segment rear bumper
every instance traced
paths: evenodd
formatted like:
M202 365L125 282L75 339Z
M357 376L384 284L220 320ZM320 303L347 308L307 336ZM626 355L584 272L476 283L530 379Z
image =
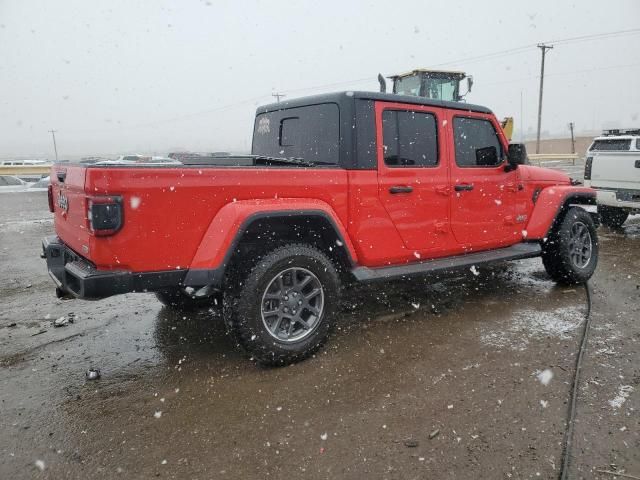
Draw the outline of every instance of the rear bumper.
M61 291L83 299L99 299L123 293L156 291L170 287L177 287L182 285L187 274L186 270L151 272L109 271L99 270L91 263L71 250L56 236L44 238L42 243L43 251L42 257L46 259L48 272L56 285Z
M635 200L640 196L640 192L628 190L611 190L597 189L597 203L600 205L622 208L626 208L636 210L640 210L640 200Z

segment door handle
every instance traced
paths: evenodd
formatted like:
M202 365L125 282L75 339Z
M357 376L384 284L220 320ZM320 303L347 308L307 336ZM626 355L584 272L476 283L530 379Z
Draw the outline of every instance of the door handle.
M456 192L465 191L469 191L473 190L474 186L473 184L456 184L454 188Z
M410 193L414 190L412 186L394 186L389 188L389 192L392 194L409 193Z
M66 170L60 170L62 171L57 171L56 174L58 181L62 183L65 181L67 173L66 174Z
M635 168L640 168L640 160L636 160L635 163Z

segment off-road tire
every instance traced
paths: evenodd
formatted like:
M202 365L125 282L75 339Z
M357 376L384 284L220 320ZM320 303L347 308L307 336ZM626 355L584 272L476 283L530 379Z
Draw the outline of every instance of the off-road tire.
M167 307L179 310L191 311L210 307L221 306L222 302L222 299L214 295L205 297L196 297L188 294L181 288L171 288L156 292L156 297L161 303Z
M594 222L590 214L582 208L576 207L570 207L560 221L556 224L543 246L542 258L544 266L547 272L556 282L564 284L577 284L586 282L594 273L598 260L598 240ZM590 248L588 255L586 245L588 240ZM582 242L578 237L583 238Z
M335 318L340 308L340 300L341 286L339 276L333 263L326 255L316 248L303 244L290 244L275 249L259 259L246 275L240 275L226 285L223 301L223 316L234 341L251 357L261 364L272 366L286 365L300 361L315 353L326 341L333 327ZM285 280L282 272L310 272L315 279L314 284L319 285L323 296L321 314L316 316L312 328L299 340L280 340L270 332L267 321L263 320L266 298L278 278ZM284 308L284 300L273 300L280 308ZM282 282L280 292L292 287L282 288ZM292 321L282 320L286 325Z
M598 205L597 210L601 220L602 224L608 227L613 228L620 228L628 218L629 212L621 208L613 207L602 205Z

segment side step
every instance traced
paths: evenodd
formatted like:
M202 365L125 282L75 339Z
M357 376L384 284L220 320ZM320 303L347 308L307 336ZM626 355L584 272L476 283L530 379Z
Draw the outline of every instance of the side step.
M537 243L521 243L509 247L450 257L436 259L396 266L372 268L366 267L357 267L351 270L357 280L362 282L377 280L388 279L419 274L438 272L458 269L491 262L515 260L536 257L541 255L541 246Z

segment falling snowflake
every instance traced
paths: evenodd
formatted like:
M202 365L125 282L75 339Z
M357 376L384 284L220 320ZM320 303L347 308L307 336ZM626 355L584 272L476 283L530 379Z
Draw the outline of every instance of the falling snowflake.
M553 373L550 369L546 369L541 372L540 371L537 375L538 380L545 386L549 384L553 377Z
M138 208L141 202L141 200L139 197L133 196L130 199L130 204L131 208L135 210L136 209Z

